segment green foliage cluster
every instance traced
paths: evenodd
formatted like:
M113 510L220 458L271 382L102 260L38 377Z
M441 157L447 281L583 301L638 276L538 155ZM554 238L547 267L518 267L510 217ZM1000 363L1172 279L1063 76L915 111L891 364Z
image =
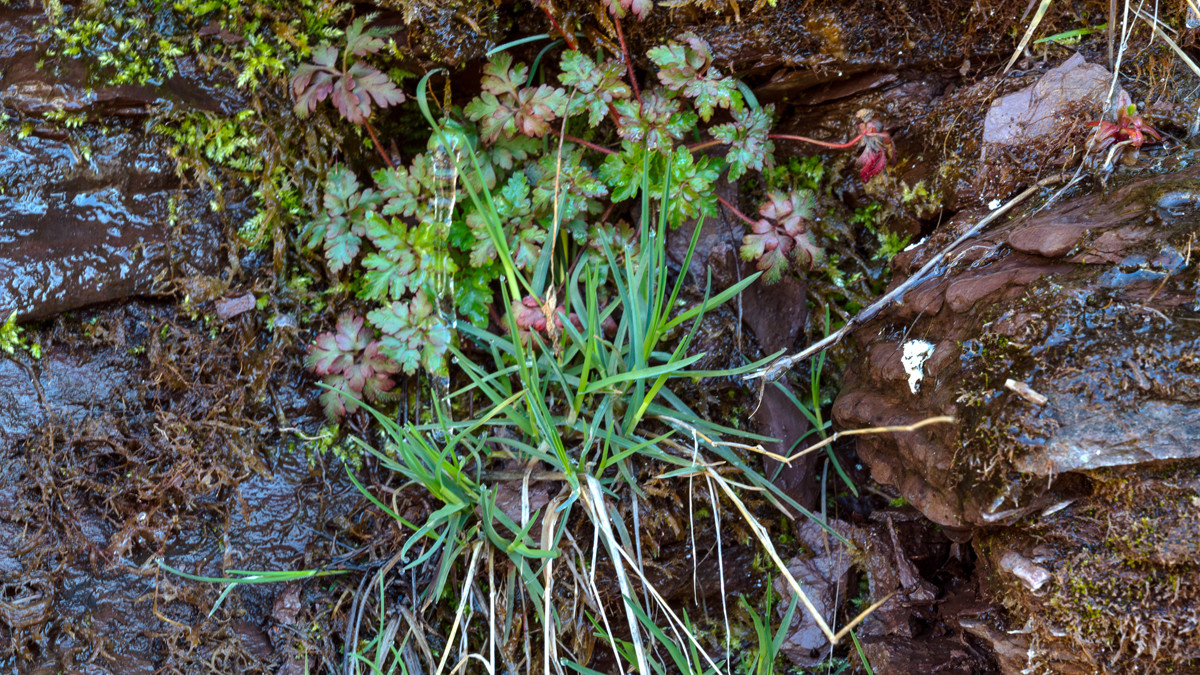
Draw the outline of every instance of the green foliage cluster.
M426 605L454 599L454 569L466 569L467 588L480 566L480 550L488 547L511 562L508 587L493 587L507 616L497 618L497 625L509 625L520 594L547 635L577 635L588 628L560 618L552 564L586 564L586 552L573 553L567 538L583 521L613 562L623 598L601 623L604 607L584 599L595 634L579 636L609 644L617 657L642 672L722 673L721 664L705 651L686 615L664 628L660 604L631 591L631 552L639 550L637 525L631 530L613 504L641 498L645 471L667 480L702 474L732 492L715 465L726 466L761 493L804 511L753 468L722 437L741 436L753 442L765 439L699 418L673 390L676 380L736 375L759 366L757 362L732 371L689 371L704 354L688 354L705 312L729 300L760 276L755 275L690 307L680 302L683 277L670 280L665 245L672 205L649 197L650 175L644 171L634 196L641 204L637 248L618 248L605 241L581 250L576 264L540 278L536 271L572 242L552 238L527 270L519 270L494 206L500 197L483 187L480 157L468 147L464 187L488 229L504 278L498 289L505 303L543 314L540 327L530 320L523 335L516 310L502 319L505 334L464 322L459 329L471 348L448 347L469 382L453 396L472 394L485 402L474 416L453 421L440 404L436 423L400 426L377 411L374 417L388 437L382 449L359 442L381 465L436 501L437 508L422 522L409 522L359 483L362 493L412 533L401 550L407 568L437 569L421 596ZM564 487L550 504L519 515L503 505L491 469L510 461L550 471ZM771 662L788 625L772 631L759 619L760 661ZM548 286L561 288L561 304L552 309L553 291L544 305L528 301ZM595 673L565 651L561 663L577 673ZM682 264L688 266L701 232L696 228ZM389 655L372 662L382 673L397 657ZM623 637L614 637L611 627L624 611ZM451 138L442 128L434 136L444 146ZM679 199L665 175L664 193ZM551 314L569 319L549 321ZM700 455L715 457L710 465Z
M440 354L403 346L412 341L395 337L405 330L435 336L433 344L444 350L443 329L454 321L444 307L482 328L494 303L494 281L504 274L500 260L510 252L514 272L546 278L543 251L562 243L555 264L568 265L587 250L599 251L604 242L622 249L634 243L620 215L630 210L638 193L662 203L669 226L717 213L718 201L713 185L723 174L732 180L773 169L773 106L759 106L744 87L716 66L708 43L689 33L647 52L657 69L657 84L637 93L624 78L626 70L616 56L566 49L556 65L536 72L501 50L484 66L480 94L461 109L448 109L428 147L405 165L376 171L366 186L342 164L327 172L321 209L303 231L304 247L321 253L330 274L347 277L354 294L374 307L366 317L382 334L393 338L382 352L411 372L419 366L436 373L446 366ZM810 193L773 194L742 251L773 279L790 267L809 269L822 256L807 233ZM341 47L321 46L313 54L342 54L341 71L319 64L304 65L292 81L297 113L308 115L327 94L345 118L370 130L369 111L336 101L335 84L350 78L354 56L383 48L379 36L369 49L355 45L372 31L356 22ZM342 86L365 102L374 89L353 80ZM455 198L462 188L487 196L482 202ZM689 147L684 141L704 131L712 138ZM722 157L699 152L715 145L726 146Z
M39 343L30 344L23 334L24 329L16 324L17 313L14 309L9 315L5 322L0 325L0 351L12 355L19 349L26 351L36 359L41 357L41 347Z
M184 68L215 95L228 88L238 91L227 100L246 100L246 108L229 112L168 104L155 110L149 128L168 138L180 172L214 190L212 209L222 211L231 185L251 192L253 215L239 227L242 243L256 247L274 243L277 269L281 269L288 230L307 221L311 210L304 202L317 183L316 173L341 139L331 133L316 139L305 137L292 112L278 103L286 94L291 75L303 60L313 57L313 45L341 39L351 3L322 0L263 0L248 4L239 0L127 0L114 3L87 2L45 11L49 20L40 28L47 37L47 48L38 67L53 68L55 63L69 59L86 63L92 84L99 86L130 84L162 88ZM70 130L84 123L84 116L56 111L45 116ZM78 138L81 154L87 154L86 138Z
M44 28L53 38L53 46L46 51L46 57L84 58L100 67L100 80L107 84L161 84L179 73L179 61L189 57L209 66L217 65L235 74L237 87L254 89L266 80L283 76L310 53L310 42L320 38L336 38L341 32L335 24L350 8L350 4L315 0L267 0L247 5L239 0L179 0L169 4L154 0L126 0L120 3L83 3L71 9L48 14L50 20Z

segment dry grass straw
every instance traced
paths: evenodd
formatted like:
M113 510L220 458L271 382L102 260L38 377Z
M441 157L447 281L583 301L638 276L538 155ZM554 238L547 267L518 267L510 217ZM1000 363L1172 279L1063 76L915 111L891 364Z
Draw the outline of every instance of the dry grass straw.
M1162 38L1164 41L1193 73L1200 77L1200 68L1178 45L1166 32L1162 30L1162 22L1155 16L1150 15L1139 9L1135 11L1139 18L1143 19L1151 28L1154 34ZM1187 1L1194 6L1194 0ZM1128 1L1125 6L1128 7Z
M1053 1L1054 0L1042 0L1025 32L1017 48L1006 65L1003 72L1007 73L1012 67L1024 52Z
M483 545L483 541L476 541L472 546L472 552L467 571L467 576L463 586L463 591L452 624L450 634L446 641L446 646L434 675L441 675L451 651L450 645L453 643L460 626L463 625L463 617L467 602L470 596L469 590L473 583L474 577L478 567L479 555ZM464 638L466 632L464 627ZM466 660L466 655L462 660ZM457 665L454 670L458 669Z
M588 475L586 479L588 491L581 496L585 507L593 518L611 556L625 602L627 616L640 673L651 673L645 655L645 647L641 635L639 620L631 605L635 600L622 560L638 577L645 591L671 620L670 626L680 640L685 638L704 658L712 669L719 671L718 666L658 591L640 571L638 561L616 541L604 504L600 484L594 476ZM683 628L683 635L679 635L679 628Z

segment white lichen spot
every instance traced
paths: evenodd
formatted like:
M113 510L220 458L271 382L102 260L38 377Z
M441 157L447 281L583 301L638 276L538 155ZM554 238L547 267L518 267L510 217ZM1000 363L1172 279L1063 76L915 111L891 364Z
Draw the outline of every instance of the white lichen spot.
M997 199L994 199L988 203L988 209L993 211L1000 207L1002 204L1001 200Z
M935 345L922 340L910 340L904 344L903 349L902 364L907 375L910 390L914 395L918 392L921 380L924 378L923 365L928 358L934 353Z

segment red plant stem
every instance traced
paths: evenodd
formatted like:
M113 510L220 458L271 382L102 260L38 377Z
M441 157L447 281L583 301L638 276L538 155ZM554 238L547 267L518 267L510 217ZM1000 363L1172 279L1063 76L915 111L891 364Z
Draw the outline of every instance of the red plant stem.
M570 34L565 31L554 17L547 4L542 4L541 7L552 25L563 38L570 49L574 50L578 49L573 35Z
M769 134L768 138L775 140L786 140L803 142L812 144L831 149L849 149L858 143L866 134L861 133L851 140L844 143L834 143L817 140L801 136L778 134ZM697 143L687 146L688 150L693 152L702 150L719 145L724 144L721 140L712 139L710 140Z
M395 167L390 158L384 150L379 140L375 131L369 121L364 120L363 125L365 127L373 142L377 151L390 169L395 170Z
M550 128L550 133L563 139L589 148L607 155L617 154L617 151L598 145L568 134L563 134L552 128Z
M616 204L611 202L602 215L598 222L603 223L607 223L609 218L616 206Z
M540 6L554 28L562 37L571 50L578 50L578 44L575 40L573 35L566 32L554 17L547 3ZM610 117L615 125L620 126L619 118L611 101L608 105Z
M718 201L736 216L753 227L756 223L738 209L732 204L721 196L717 196Z
M613 17L624 59L626 63L628 74L636 100L641 104L641 99L639 87L634 72L632 64L632 59L625 40L621 23L619 17L614 13Z
M775 140L787 140L803 142L832 149L847 149L852 147L860 141L864 137L865 133L860 133L852 139L844 143L833 143L812 139L807 137L782 134L769 134L768 138Z
M687 146L687 149L692 152L699 151L722 144L724 142L714 139L705 141Z

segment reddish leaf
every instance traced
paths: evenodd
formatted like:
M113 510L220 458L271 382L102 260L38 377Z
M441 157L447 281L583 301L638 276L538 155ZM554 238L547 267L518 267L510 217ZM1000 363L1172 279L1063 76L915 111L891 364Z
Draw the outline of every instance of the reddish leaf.
M382 353L380 343L372 340L373 332L365 326L363 318L351 313L343 313L339 318L335 331L320 334L310 347L305 363L310 370L324 377L323 382L329 389L320 398L326 413L332 420L358 408L360 396L371 402L383 400L395 384L390 375L398 371L401 366Z
M325 390L319 398L326 416L330 419L336 420L348 413L358 409L357 401L351 395L345 379L342 375L334 375L325 378L323 382L329 389Z
M313 50L314 63L310 64L303 64L298 67L291 83L291 91L296 104L294 109L297 116L303 119L314 110L318 103L326 99L332 91L335 77L340 73L331 66L336 62L337 51L333 46L325 45Z
M823 251L817 246L807 223L815 214L815 197L810 190L799 190L791 193L771 192L758 212L765 217L752 224L750 233L744 236L740 254L743 260L756 260L758 269L764 271L763 280L768 283L776 282L784 271L793 263L802 270L811 269L823 256Z
M321 101L330 98L342 116L353 124L363 124L372 113L371 101L381 108L404 102L406 96L385 74L360 60L354 60L347 69L338 66L340 51L327 43L313 49L313 62L299 65L291 83L291 90L295 104L295 114L302 119L312 112ZM388 31L376 29L363 30L364 20L359 18L347 29L345 54L361 57L379 50L386 44L379 36Z
M604 0L605 4L609 9L610 12L619 18L625 16L626 11L631 11L640 20L645 18L645 17L653 7L653 0Z
M864 109L856 112L858 130L862 137L861 144L863 151L857 159L861 180L865 183L885 169L889 158L894 154L894 145L889 133L884 130L881 122L873 118L871 111Z
M885 169L887 162L887 157L885 152L879 149L865 148L856 161L860 171L860 176L863 183L870 181L874 176L879 174Z
M309 348L305 363L308 368L317 374L326 375L344 372L352 363L357 353L366 346L371 336L370 330L365 328L362 317L349 313L344 313L339 318L335 331L320 334Z
M566 111L566 95L564 90L546 85L541 85L535 88L526 88L518 92L516 119L517 130L524 135L532 137L543 137L550 129L550 122Z

